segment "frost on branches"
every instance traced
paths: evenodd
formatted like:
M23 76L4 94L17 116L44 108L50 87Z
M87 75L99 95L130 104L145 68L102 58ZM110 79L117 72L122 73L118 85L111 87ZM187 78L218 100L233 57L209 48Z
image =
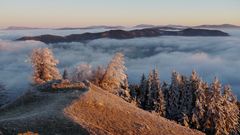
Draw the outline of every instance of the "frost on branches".
M54 80L56 80L61 79L61 75L58 70L57 67L58 61L55 59L51 50L47 48L37 48L39 49L34 49L31 56L31 61L33 68L33 80L34 84L42 84L49 81Z
M149 73L148 79L143 74L140 84L137 86L132 87L131 93L134 93L134 99L140 103L136 104L141 108L148 111L157 113L161 116L165 117L169 119L174 120L183 125L200 130L210 135L227 135L234 134L238 131L239 109L237 105L237 99L233 94L230 86L224 86L223 88L220 82L216 77L214 80L209 86L206 82L202 81L194 70L189 78L178 73L174 71L172 74L172 80L170 85L164 82L161 86L158 76L159 76L156 69Z
M105 73L104 74L102 79L100 83L100 85L103 89L108 90L113 93L116 94L118 94L119 90L120 90L122 85L124 85L125 82L123 81L127 80L127 75L125 73L126 68L124 64L125 64L124 59L124 55L121 53L116 53L114 57L112 59L110 63L109 63Z
M87 64L81 64L77 66L73 72L71 76L71 81L74 82L81 82L85 80L91 80L93 75L92 70L92 69L91 65Z
M157 112L160 116L165 116L166 111L165 108L165 104L164 95L163 91L161 87L159 76L157 69L153 69L149 74L147 79L144 74L142 76L139 87L138 86L139 90L135 92L137 96L138 99L135 100L139 102L138 105L139 106L145 110L147 110L151 112L153 111ZM132 91L131 93L133 93Z

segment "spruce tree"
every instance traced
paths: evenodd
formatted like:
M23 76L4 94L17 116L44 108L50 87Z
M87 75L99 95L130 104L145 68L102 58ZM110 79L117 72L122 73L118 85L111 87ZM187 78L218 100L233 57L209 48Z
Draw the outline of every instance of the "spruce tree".
M153 80L153 74L151 71L148 76L146 87L146 91L144 97L145 95L144 102L144 109L147 110L152 111L154 109L153 106L154 105L152 95L152 89L151 88Z
M145 76L145 74L142 74L141 80L140 83L139 90L140 94L139 92L139 97L137 97L140 103L140 105L144 110L145 101L145 97L147 90L147 80Z
M62 77L64 80L69 79L69 75L67 69L64 69L64 71Z
M105 73L105 68L101 66L98 66L97 69L96 68L93 72L93 76L91 82L98 86L100 86L100 85L101 80L102 82L103 76Z
M239 109L237 105L237 98L233 95L230 85L229 87L228 85L224 87L223 96L224 102L223 100L224 112L225 119L224 117L224 122L221 122L225 124L222 128L223 130L222 132L227 135L232 134L236 134L239 127L238 126L239 113Z
M119 93L119 97L120 96L124 99L129 102L131 102L130 89L129 90L128 80L128 76L124 81L122 85L121 86L121 90L120 88L118 95Z
M223 99L221 95L221 84L217 78L216 77L211 85L208 93L206 103L207 101L207 107L205 117L206 117L204 125L204 129L206 133L210 134L214 134L218 135L222 134L222 125L226 124L221 122L224 122L224 109L222 103L223 103Z
M179 119L178 118L181 113L180 111L179 113L180 107L179 103L180 93L180 89L183 84L181 75L178 73L174 71L172 74L171 83L168 93L167 110L167 118L177 120L175 119Z
M159 70L155 69L151 72L153 73L153 78L151 87L153 107L155 111L155 112L159 113L160 116L165 116L165 103L163 91L162 92L159 76L158 71Z
M191 78L191 84L193 91L193 99L192 97L193 102L192 102L193 104L191 112L190 120L191 122L191 127L197 129L202 129L203 123L204 125L204 121L206 106L206 97L205 92L207 88L208 90L208 85L201 80L199 78L196 73L197 72L193 72Z

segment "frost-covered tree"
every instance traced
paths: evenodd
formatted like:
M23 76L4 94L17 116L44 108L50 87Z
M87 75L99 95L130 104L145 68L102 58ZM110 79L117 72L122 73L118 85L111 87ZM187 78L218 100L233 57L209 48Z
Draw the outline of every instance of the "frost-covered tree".
M62 78L66 80L67 79L69 79L69 74L67 69L64 69L64 71L62 77Z
M202 129L202 127L204 123L205 111L206 107L206 99L205 90L208 89L208 85L201 80L195 71L193 71L191 76L190 78L191 84L191 88L193 92L192 101L192 107L190 116L191 126L192 127L196 129Z
M87 64L81 64L77 66L71 74L71 81L74 82L81 82L85 80L91 80L93 76L92 69L91 65Z
M130 92L131 102L135 103L135 105L141 108L140 93L140 87L139 86L141 85L135 84L130 84L129 87Z
M204 130L209 134L218 134L216 135L222 134L222 125L224 125L226 124L221 122L224 122L224 108L222 104L223 103L223 99L221 95L221 84L217 78L216 77L210 87L209 91L207 94L207 98L206 103L207 101L206 117L204 125Z
M154 104L155 112L159 113L159 115L165 117L166 113L166 109L165 105L166 107L165 101L164 94L162 90L160 89L157 94L157 96Z
M160 90L161 90L160 79L159 78L159 74L157 69L153 69L152 72L152 77L153 75L152 79L151 90L151 95L153 99L156 99L158 95Z
M142 75L139 88L139 92L140 92L138 97L137 97L139 101L142 108L144 107L145 95L146 95L147 87L147 80L144 73L143 75L142 73Z
M36 84L40 84L44 83L48 81L54 80L61 79L61 77L60 73L57 68L58 60L55 59L51 50L47 48L37 48L39 49L34 49L31 56L31 61L33 68L34 73L33 74L33 82Z
M167 108L168 97L169 87L169 86L164 80L163 83L161 87L161 89L163 92L165 104L165 108ZM165 111L166 111L166 110L165 109Z
M103 78L100 83L100 86L104 89L116 94L118 94L119 90L120 89L122 84L124 84L124 82L127 78L127 76L125 72L126 70L124 59L124 55L121 53L116 53L114 57L112 59L110 63L109 63L105 73L103 76Z
M119 89L118 95L122 97L124 99L129 102L131 102L130 89L129 90L128 80L128 76L124 81L122 85L121 86L120 91Z
M223 93L223 97L224 115L224 120L225 121L221 122L225 124L222 127L222 132L220 133L223 133L227 135L233 133L233 134L237 133L238 127L239 129L238 125L239 113L239 109L237 105L237 99L233 94L230 86L225 86L224 89Z
M182 117L187 117L189 116L190 108L191 110L192 98L192 92L191 85L189 80L186 76L182 76L181 74L181 82L178 87L179 91L179 101L178 105L179 107L177 117L177 118L181 120L177 120L179 121L184 120L187 118L182 119Z
M181 116L178 115L182 115L180 111L179 98L180 100L180 90L183 84L182 77L180 74L174 71L172 74L171 83L168 93L167 110L167 118L174 119L176 120L177 119Z
M148 76L147 82L146 85L146 91L144 97L143 105L143 109L151 111L154 110L154 99L152 97L152 88L153 76L153 72L150 72Z
M154 70L149 73L148 79L143 75L140 83L139 88L141 108L148 111L154 111L160 113L161 116L165 116L159 111L165 109L160 109L166 107L166 117L170 119L174 120L183 125L203 131L208 134L221 135L225 135L236 134L239 128L238 124L239 118L239 109L237 105L237 100L231 91L230 86L225 86L223 90L221 84L217 78L214 79L213 83L209 86L206 82L202 81L195 71L193 71L190 77L183 76L176 72L172 72L172 80L170 85L164 82L161 88L157 70ZM161 106L165 104L160 102L161 99L165 99L163 101L167 105Z
M106 69L104 67L100 66L98 66L97 69L93 70L93 76L91 82L98 86L100 86L100 83L103 78L104 73L105 75Z
M153 76L151 87L151 88L153 107L155 111L155 112L159 113L160 116L165 116L165 103L163 91L162 91L160 82L158 70L156 69L155 68L152 72Z

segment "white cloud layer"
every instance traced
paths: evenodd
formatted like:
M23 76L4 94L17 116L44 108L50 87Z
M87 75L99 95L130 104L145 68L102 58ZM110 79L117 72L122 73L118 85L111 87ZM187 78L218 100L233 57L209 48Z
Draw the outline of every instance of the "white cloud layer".
M194 68L197 71L203 79L209 82L216 76L219 77L223 84L231 84L235 93L240 96L240 78L239 74L240 64L240 30L228 30L232 36L230 37L169 37L147 38L142 38L126 40L101 39L82 44L84 43L63 43L47 45L40 42L30 41L22 42L8 41L14 39L14 33L0 33L0 60L0 82L2 82L10 89L10 93L17 93L22 92L26 89L30 82L32 73L30 64L26 62L28 56L33 48L42 47L48 47L52 48L56 58L60 61L59 67L62 72L64 68L72 68L77 65L82 63L86 63L90 64L94 67L101 64L106 65L116 51L122 51L126 56L126 64L128 69L129 79L130 81L135 83L139 81L140 76L143 72L147 73L151 68L158 67L160 72L160 78L169 82L172 70L176 70L185 75L189 75ZM24 31L17 36L28 33ZM48 31L41 31L42 35ZM5 35L10 35L7 39Z

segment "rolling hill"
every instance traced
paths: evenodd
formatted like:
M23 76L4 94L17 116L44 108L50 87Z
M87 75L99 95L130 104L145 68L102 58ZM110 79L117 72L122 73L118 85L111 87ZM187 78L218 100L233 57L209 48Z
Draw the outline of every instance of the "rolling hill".
M140 109L118 97L91 84L88 88L80 90L72 90L57 92L31 92L23 96L11 104L0 111L0 131L4 134L16 134L20 132L25 132L29 131L41 134L72 134L70 135L79 134L94 134L103 135L110 134L118 135L122 134L129 135L137 134L160 135L192 135L203 134L201 132L184 127L166 119Z

